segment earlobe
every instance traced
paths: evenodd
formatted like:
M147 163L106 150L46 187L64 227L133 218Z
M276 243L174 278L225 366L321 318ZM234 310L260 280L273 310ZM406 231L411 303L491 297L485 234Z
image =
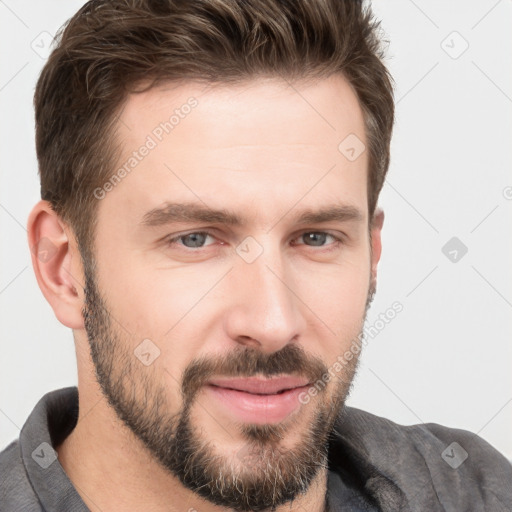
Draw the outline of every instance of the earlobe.
M80 256L73 238L71 230L58 216L47 201L41 200L34 207L29 216L27 225L28 239L35 276L42 292L52 308L58 320L64 325L73 329L82 329L84 325L81 311L83 304L83 281Z

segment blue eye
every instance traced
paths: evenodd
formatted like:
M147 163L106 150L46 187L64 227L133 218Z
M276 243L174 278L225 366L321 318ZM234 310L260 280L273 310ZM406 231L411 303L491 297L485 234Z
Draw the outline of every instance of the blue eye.
M208 236L212 236L207 232L191 232L193 233L184 234L168 239L168 244L171 245L179 241L185 241L190 242L190 245L183 243L183 246L189 248L202 248L205 241Z
M304 237L304 240L307 240L313 243L310 246L316 247L323 246L327 237L331 237L335 240L340 240L340 239L331 234L324 232L308 232L303 234L298 238ZM308 245L307 243L303 245Z
M328 247L331 249L336 247L343 242L343 239L330 233L321 231L310 231L301 233L296 239L304 238L305 243L293 244L294 245L305 245L309 247L320 247L318 248ZM213 234L207 231L202 231L198 232L193 232L177 235L166 240L168 246L178 245L187 249L200 249L212 244L204 245L208 237L214 238ZM335 241L331 243L326 243L329 237Z

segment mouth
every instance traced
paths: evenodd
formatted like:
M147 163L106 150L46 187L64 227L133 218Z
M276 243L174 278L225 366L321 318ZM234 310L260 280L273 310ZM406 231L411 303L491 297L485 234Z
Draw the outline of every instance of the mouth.
M302 405L298 396L310 386L308 379L294 376L286 376L269 379L252 377L248 378L222 378L210 380L206 387L207 391L222 410L239 421L258 424L277 423L282 421Z
M253 377L249 378L222 378L210 380L209 385L231 390L260 395L273 395L308 385L308 379L294 376L286 376L284 377L278 377L270 379L266 379Z

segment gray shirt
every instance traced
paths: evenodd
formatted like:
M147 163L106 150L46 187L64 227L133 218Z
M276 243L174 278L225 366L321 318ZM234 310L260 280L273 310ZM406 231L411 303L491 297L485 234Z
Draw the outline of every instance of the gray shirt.
M448 511L453 512L512 512L512 467L506 459L488 443L474 434L433 424L402 426L385 419L351 407L345 407L337 420L329 446L329 466L327 498L331 512L426 512ZM59 463L54 450L73 429L78 417L78 390L74 387L48 393L37 404L21 431L19 438L0 453L0 511L5 512L85 512L89 510Z

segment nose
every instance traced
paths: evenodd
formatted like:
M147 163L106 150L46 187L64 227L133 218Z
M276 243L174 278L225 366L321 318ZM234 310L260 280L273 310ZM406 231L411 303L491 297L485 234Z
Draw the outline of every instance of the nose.
M290 269L286 269L281 257L277 254L265 251L254 262L248 263L242 260L237 261L233 270L229 275L230 283L230 299L226 310L224 327L229 337L242 345L268 353L278 351L287 344L293 342L302 333L306 323L300 308L302 302L296 294L295 288Z

